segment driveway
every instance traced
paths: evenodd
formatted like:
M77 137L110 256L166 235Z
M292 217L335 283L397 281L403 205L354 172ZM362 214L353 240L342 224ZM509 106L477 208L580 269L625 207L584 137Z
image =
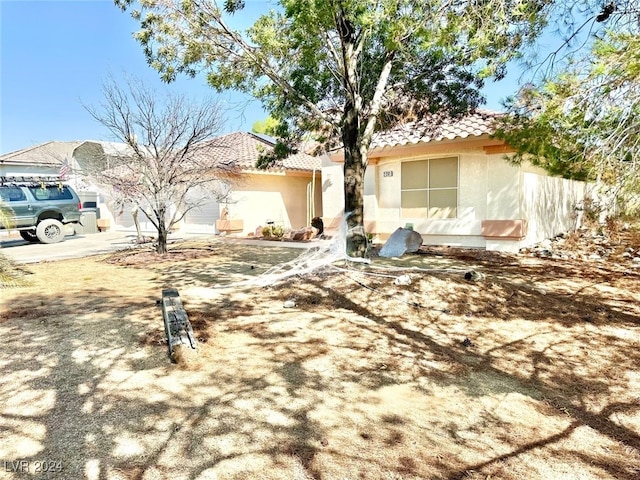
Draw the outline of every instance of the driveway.
M111 232L66 236L63 242L51 244L31 243L24 240L15 232L8 236L3 232L0 236L0 252L17 263L33 263L74 258L78 258L130 248L136 248L141 246L135 243L136 235L131 232ZM189 234L177 233L170 235L168 241L171 243L189 238L216 238L221 241L226 241L232 244L236 243L263 246L284 247L305 249L318 245L317 243L295 242L281 242L261 241L230 237L214 237L209 234Z
M73 258L77 258L130 248L139 246L135 243L136 235L130 232L102 232L102 233L67 236L63 242L52 244L28 243L18 236L14 235L0 237L0 251L9 258L19 263L32 263ZM181 235L173 236L168 240L171 242L181 239Z

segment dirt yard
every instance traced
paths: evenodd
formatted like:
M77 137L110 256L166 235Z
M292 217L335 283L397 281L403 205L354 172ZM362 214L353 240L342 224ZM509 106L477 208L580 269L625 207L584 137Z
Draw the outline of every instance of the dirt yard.
M0 479L138 480L163 479L494 479L640 479L640 270L630 258L563 259L426 248L396 260L375 259L371 265L343 265L265 287L248 287L237 283L261 275L269 266L293 259L300 251L260 243L241 245L221 240L175 246L168 260L142 251L27 266L29 286L0 290L0 377ZM198 351L174 364L168 360L159 298L164 287L178 287L198 339ZM472 270L480 274L476 281L464 278ZM409 275L410 283L398 281L401 275Z

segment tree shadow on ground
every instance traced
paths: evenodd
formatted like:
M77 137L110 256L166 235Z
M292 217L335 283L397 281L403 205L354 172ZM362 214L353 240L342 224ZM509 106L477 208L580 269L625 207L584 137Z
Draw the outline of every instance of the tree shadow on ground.
M2 313L0 332L7 341L0 357L0 372L6 381L0 389L1 458L60 461L66 470L54 479L241 478L487 478L547 478L560 465L571 466L589 478L637 479L640 442L637 419L640 408L632 374L640 361L635 334L637 312L607 296L591 299L588 308L601 308L594 321L584 321L585 302L577 302L563 292L539 293L525 282L512 282L506 277L481 283L465 282L462 276L435 273L415 276L412 284L402 289L388 279L329 272L254 291L233 291L188 311L200 342L197 363L185 369L169 363L162 339L162 319L156 303L164 286L200 285L215 281L221 271L204 261L153 267L157 297L102 287L74 296L16 294ZM230 279L247 266L238 257L233 265L223 262ZM295 298L297 309L282 309L283 300ZM541 426L525 418L536 414ZM24 478L43 478L32 472Z
M302 368L301 363L322 354L319 342L293 342L272 340L273 348L261 349L263 367L254 364L251 342L266 340L256 331L245 335L248 349L235 350L237 361L248 365L247 372L222 364L205 372L181 370L169 363L163 346L144 346L147 327L152 323L161 325L161 317L154 298L138 299L105 289L97 289L81 297L15 296L9 310L3 311L2 334L7 338L0 368L5 382L0 393L0 421L4 426L2 456L9 461L27 461L31 466L31 472L16 473L16 478L42 478L42 472L33 471L34 463L44 459L62 466L63 472L49 472L52 479L142 479L148 476L198 478L209 470L222 467L228 478L259 472L265 462L275 462L288 477L321 478L312 462L323 435L321 426L309 416L328 386L325 379Z
M556 444L559 440L568 438L578 428L587 427L634 452L633 459L622 464L611 460L605 461L599 453L580 453L585 464L597 464L614 478L635 478L639 471L636 463L640 446L640 432L616 418L616 411L636 420L640 411L640 401L626 372L633 372L640 361L640 353L632 334L638 322L637 312L623 311L615 304L619 298L591 297L588 302L572 302L565 294L539 293L529 286L501 284L498 289L505 298L513 298L513 291L527 291L526 301L505 303L501 308L485 309L469 323L469 316L463 316L462 329L450 311L466 312L471 307L500 300L494 285L477 286L454 277L447 280L462 287L448 291L447 302L451 310L430 307L426 304L408 300L397 291L395 295L385 293L386 286L372 280L366 286L356 279L354 284L369 291L354 302L349 294L338 295L326 280L310 282L313 286L301 292L298 284L294 291L283 287L281 297L295 294L300 302L314 308L331 306L353 312L373 322L360 327L385 335L415 359L425 352L438 356L444 369L422 369L420 375L432 378L439 383L455 385L471 396L480 397L492 394L518 393L549 406L552 415L568 415L571 423L558 433L535 441L514 443L510 452L458 468L450 466L448 476L452 478L465 478L472 472L481 471L527 452ZM518 339L507 342L499 330L501 324L512 319L543 326L529 335L519 335ZM466 336L482 339L482 348L468 348L460 340ZM492 290L487 300L469 294L472 288ZM392 314L387 306L391 300L403 304L404 308ZM502 320L492 328L485 320L495 320ZM562 315L556 316L552 313L556 307L562 309ZM593 316L585 319L584 311L593 310ZM612 333L625 328L626 335L622 336Z

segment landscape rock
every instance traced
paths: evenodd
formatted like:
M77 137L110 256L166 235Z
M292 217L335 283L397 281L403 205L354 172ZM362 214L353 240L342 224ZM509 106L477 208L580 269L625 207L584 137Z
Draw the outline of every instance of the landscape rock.
M396 285L410 285L411 283L411 278L410 276L405 274L395 278L394 283Z
M407 252L412 253L418 251L423 242L422 236L419 233L412 230L400 227L394 232L380 250L378 255L381 257L391 258L392 257L399 257Z
M318 230L314 227L306 227L296 231L292 231L290 234L290 238L295 241L302 241L309 240L313 238L317 235Z

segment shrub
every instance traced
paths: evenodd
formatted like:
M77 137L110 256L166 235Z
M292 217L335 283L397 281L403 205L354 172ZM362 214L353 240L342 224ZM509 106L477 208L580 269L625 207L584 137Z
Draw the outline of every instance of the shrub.
M283 226L277 225L275 225L271 227L272 235L275 237L280 239L283 238L285 231Z
M263 237L267 238L274 237L279 239L283 238L285 231L284 227L279 225L268 225L262 229L262 233Z

